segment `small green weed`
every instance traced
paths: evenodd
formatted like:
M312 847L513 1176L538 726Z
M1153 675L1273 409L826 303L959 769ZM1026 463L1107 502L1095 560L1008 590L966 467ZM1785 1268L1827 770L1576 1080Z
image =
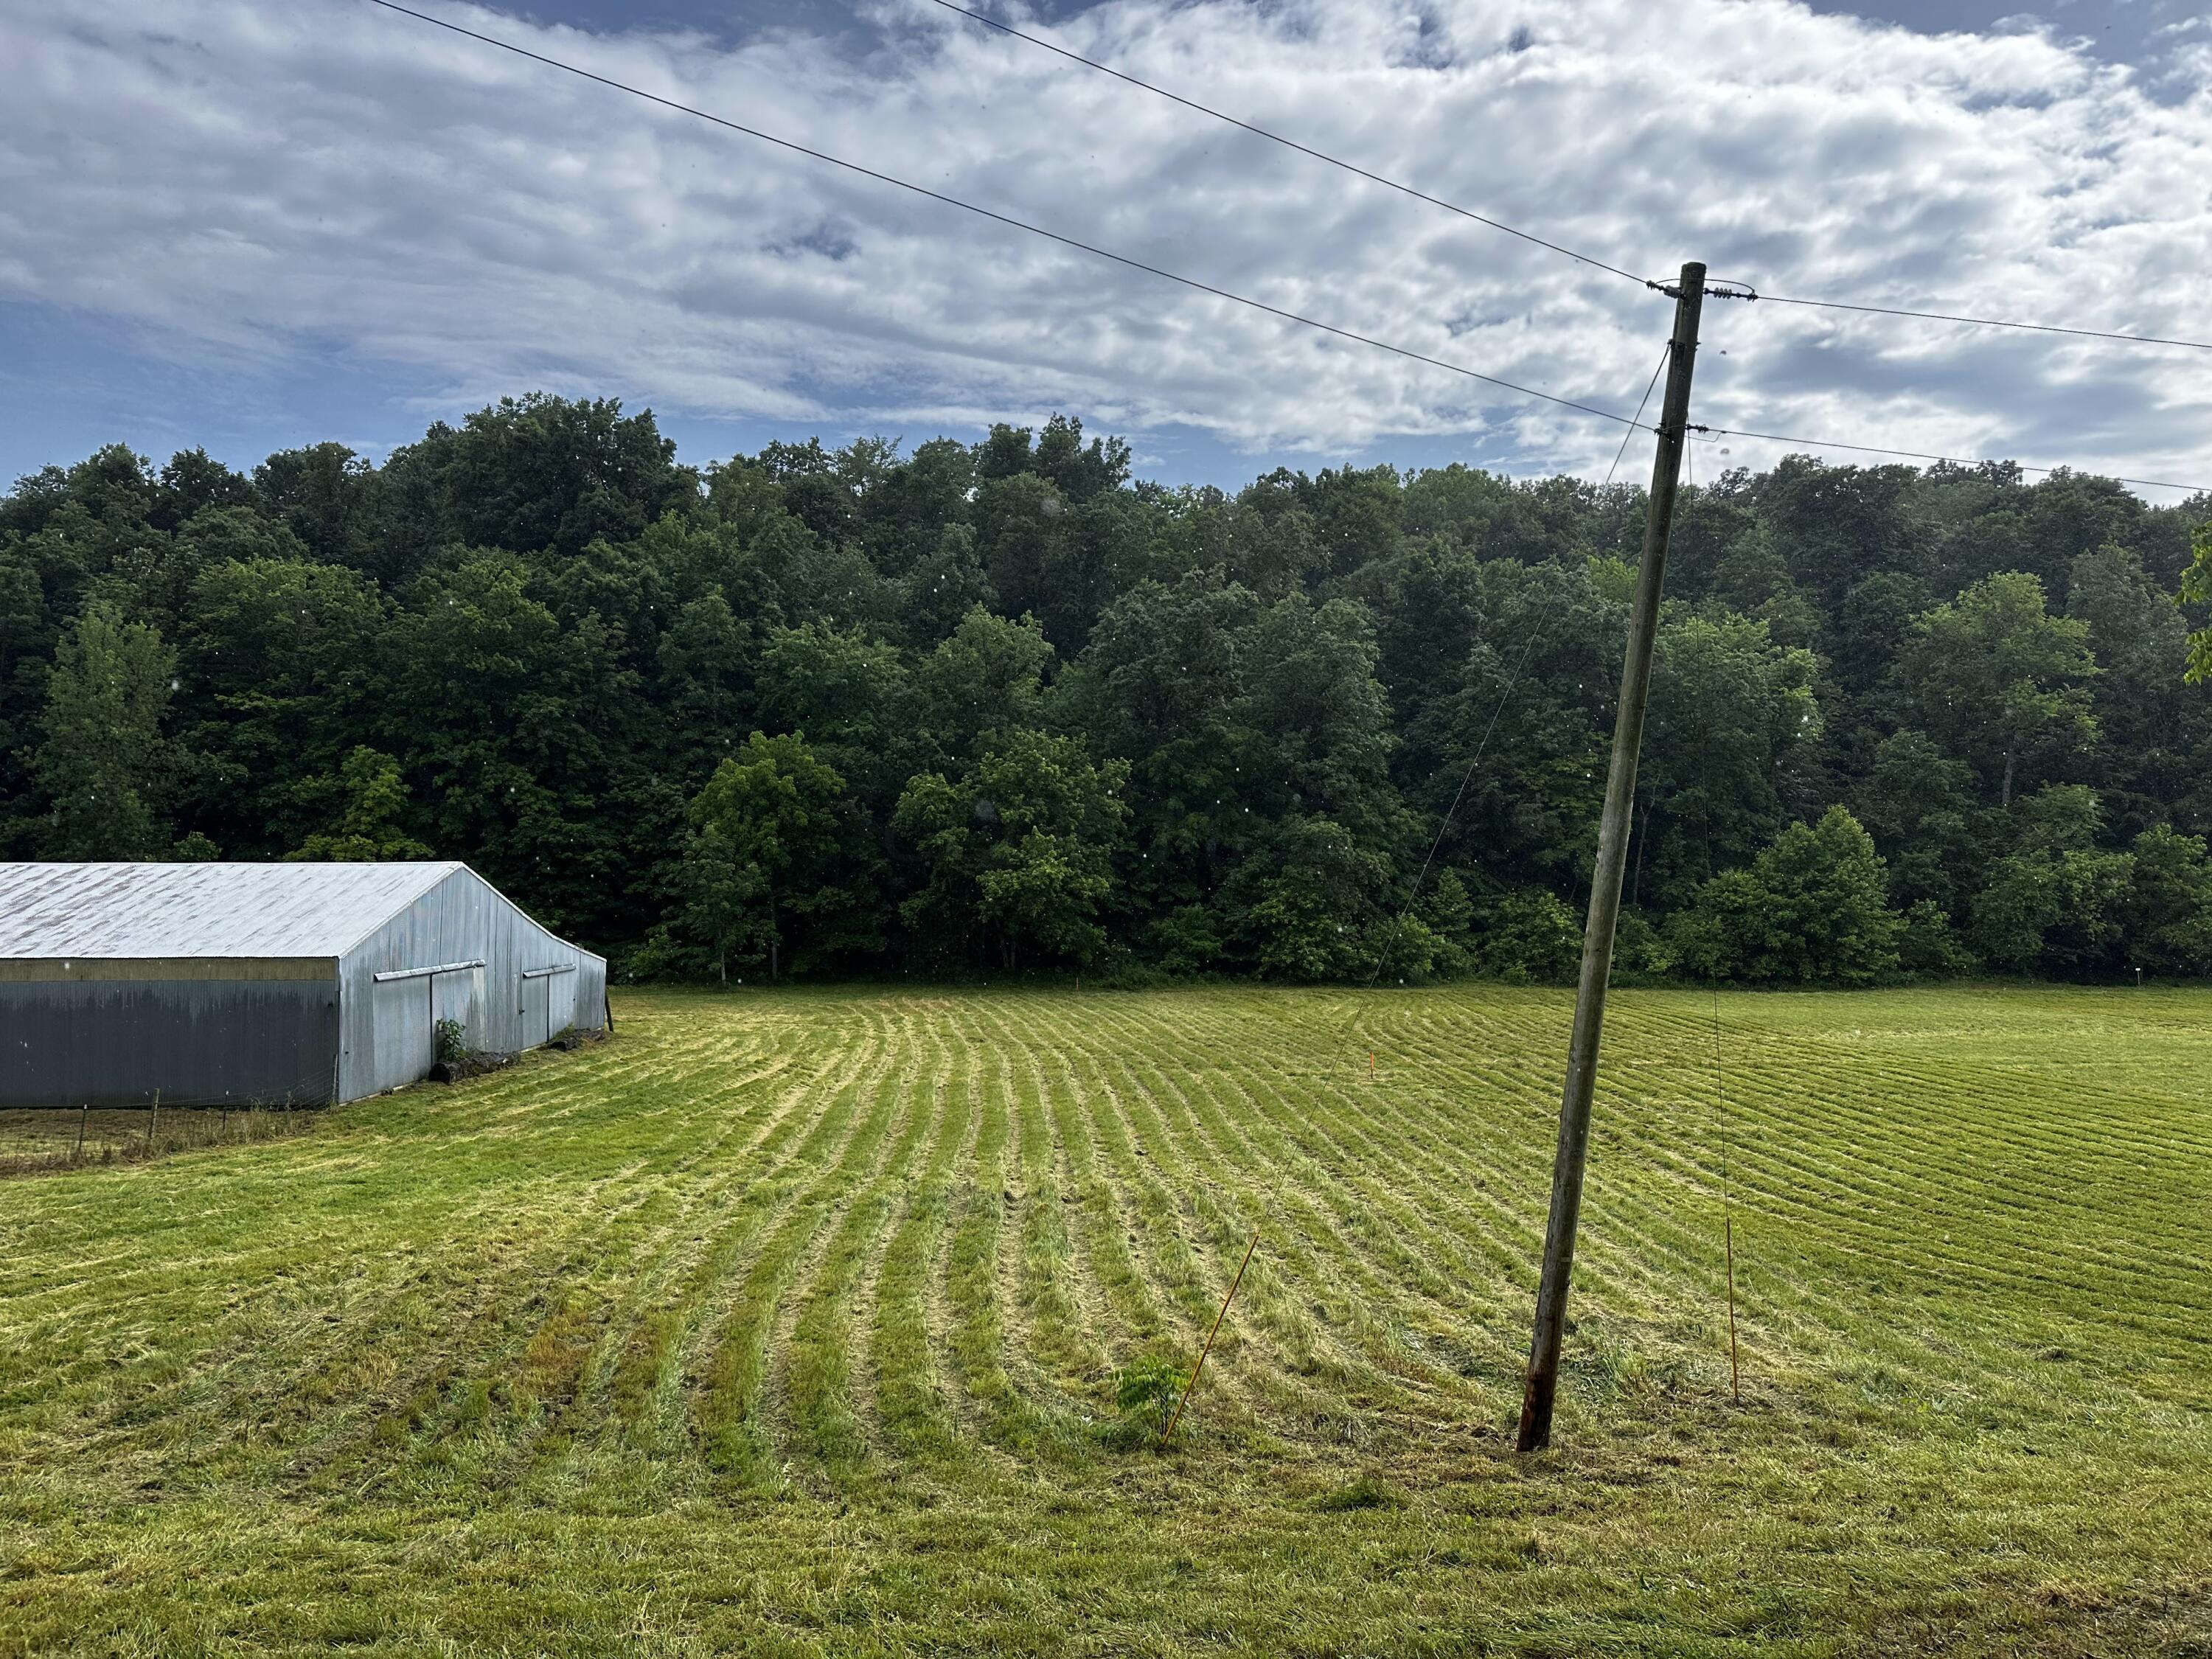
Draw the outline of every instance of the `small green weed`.
M1118 1372L1115 1378L1115 1401L1121 1419L1116 1426L1125 1441L1164 1441L1183 1394L1185 1372L1176 1362L1159 1355L1146 1355Z
M1405 1502L1404 1495L1372 1471L1364 1471L1347 1484L1315 1498L1311 1507L1325 1512L1401 1508Z

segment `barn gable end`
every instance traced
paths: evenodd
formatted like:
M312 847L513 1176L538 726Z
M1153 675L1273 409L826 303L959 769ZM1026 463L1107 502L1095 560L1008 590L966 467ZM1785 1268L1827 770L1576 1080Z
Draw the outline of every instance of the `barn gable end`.
M603 1027L606 979L605 959L556 938L466 866L456 865L447 876L362 938L343 955L337 973L344 990L340 1075L345 1099L380 1091L424 1075L434 1054L434 1021L449 1018L461 1021L471 1048L508 1054L541 1044L571 1025L588 1030Z

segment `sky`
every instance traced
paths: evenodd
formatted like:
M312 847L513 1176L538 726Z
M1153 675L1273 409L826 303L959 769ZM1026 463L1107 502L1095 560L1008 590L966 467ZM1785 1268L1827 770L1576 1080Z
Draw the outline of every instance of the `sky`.
M195 444L241 467L278 448L334 438L379 459L437 421L533 388L652 408L685 460L702 464L780 437L963 436L1063 411L1131 440L1140 476L1232 487L1277 465L1473 464L1513 474L1645 472L1650 440L1620 425L1291 323L808 158L357 0L11 0L0 16L10 95L0 104L0 480L120 441L158 459ZM1660 9L1641 0L970 1L1077 52L1636 275L1668 275L1691 257L1771 296L1811 296L2212 341L2212 11L2189 0L2075 0L2031 13L1978 0L1860 7L1751 0ZM920 0L551 0L507 9L410 0L465 27L1211 286L1619 416L1632 412L1661 356L1670 302L1632 280L1547 251L1279 148ZM1759 302L1708 301L1692 416L1713 427L2212 484L2212 355ZM1736 435L1692 447L1693 471L1767 465L1788 450L1865 457Z

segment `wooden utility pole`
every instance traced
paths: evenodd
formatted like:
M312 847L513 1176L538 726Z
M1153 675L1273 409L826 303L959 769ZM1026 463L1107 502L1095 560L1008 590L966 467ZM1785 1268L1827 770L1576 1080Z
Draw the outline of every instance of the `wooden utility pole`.
M1540 1449L1549 1444L1589 1141L1589 1120L1620 895L1630 837L1639 753L1671 521L1684 444L1706 267L1692 261L1681 268L1662 407L1589 906L1559 1126L1544 1256L1518 1440L1520 1452Z

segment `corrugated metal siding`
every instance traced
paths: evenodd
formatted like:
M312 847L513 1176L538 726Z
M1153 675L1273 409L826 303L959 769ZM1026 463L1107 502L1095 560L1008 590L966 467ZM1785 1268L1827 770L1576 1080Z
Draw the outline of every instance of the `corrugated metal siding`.
M608 994L607 964L604 958L585 951L583 964L576 978L574 1023L580 1030L596 1030L606 1029Z
M337 1078L337 987L331 979L223 981L202 978L133 982L110 979L0 981L0 1107L144 1106L158 1091L162 1103L173 1106L329 1103Z
M471 1048L508 1054L545 1042L549 1002L538 1000L540 980L523 981L525 970L565 965L576 971L550 977L574 988L568 1012L550 1027L553 1035L570 1024L592 1030L604 1026L605 959L553 936L466 866L459 866L362 940L340 963L342 1016L341 1098L354 1099L425 1076L434 1059L432 1018L456 1018L464 1022ZM482 958L483 968L421 980L374 982L373 975Z

